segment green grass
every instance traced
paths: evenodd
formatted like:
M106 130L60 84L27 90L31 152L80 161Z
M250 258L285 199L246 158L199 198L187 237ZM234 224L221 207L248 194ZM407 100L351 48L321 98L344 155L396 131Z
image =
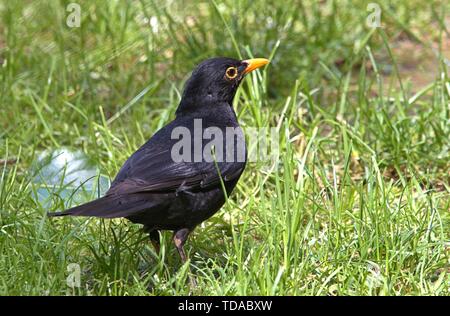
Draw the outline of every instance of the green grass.
M166 295L190 293L187 284L189 268L199 283L193 294L219 295L449 295L450 278L449 119L450 82L448 76L449 16L449 6L437 1L381 1L383 28L373 30L366 27L367 3L350 1L191 1L187 5L172 1L79 1L82 12L81 28L70 28L65 25L67 1L0 1L0 295ZM47 219L45 212L62 208L62 201L55 196L50 210L33 200L30 169L41 151L63 147L83 150L107 176L113 178L126 158L174 115L183 85L196 62L217 55L235 57L272 57L271 65L247 78L235 99L235 108L243 127L278 127L280 134L280 160L273 168L265 163L249 163L235 191L221 211L196 229L185 246L191 257L189 266L180 263L169 232L163 233L162 253L157 256L139 227L126 221L73 218ZM73 262L81 266L81 288L67 287L68 265ZM425 84L413 79L413 74L432 79ZM404 63L416 53L421 63ZM158 31L148 25L157 18Z

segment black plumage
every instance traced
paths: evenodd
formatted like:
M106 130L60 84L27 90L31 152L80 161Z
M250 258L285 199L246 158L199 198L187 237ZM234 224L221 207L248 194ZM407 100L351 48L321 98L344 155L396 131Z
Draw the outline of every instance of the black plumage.
M183 261L187 260L182 247L189 234L198 224L212 216L224 203L227 195L231 194L245 167L246 162L245 141L242 131L239 126L232 104L237 89L245 74L268 63L267 59L251 59L241 61L229 58L211 58L198 65L187 82L174 120L161 129L126 161L115 178L105 196L93 201L61 212L49 213L49 216L92 216L104 218L113 218L124 217L135 223L143 224L155 246L159 244L158 230L174 230L174 241ZM222 144L222 152L218 151L207 159L207 155L200 155L200 160L194 145L201 141L201 154L211 148L206 147L209 141L202 138L204 132L213 129L221 132L224 137L220 139L210 136L218 144ZM183 152L184 162L174 158L173 152L180 140L175 131L190 131L190 139L184 139L191 144L190 152ZM233 137L225 137L229 131L234 131Z

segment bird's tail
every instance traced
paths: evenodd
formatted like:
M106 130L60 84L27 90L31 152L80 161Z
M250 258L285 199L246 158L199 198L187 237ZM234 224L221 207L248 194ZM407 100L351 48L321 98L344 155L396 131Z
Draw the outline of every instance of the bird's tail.
M132 215L149 207L149 205L144 203L141 199L136 196L135 198L128 198L126 203L122 203L120 196L113 196L109 195L81 205L59 212L50 212L46 214L50 217L65 216L91 216L105 218L112 218L125 217Z

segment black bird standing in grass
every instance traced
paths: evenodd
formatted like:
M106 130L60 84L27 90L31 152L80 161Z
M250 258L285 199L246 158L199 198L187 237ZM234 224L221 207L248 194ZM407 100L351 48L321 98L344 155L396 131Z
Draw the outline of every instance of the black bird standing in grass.
M49 216L91 216L103 218L113 218L124 217L135 223L143 224L157 250L159 250L159 230L174 230L173 240L183 262L187 261L183 246L189 234L195 227L218 211L234 188L245 167L246 161L245 141L232 105L233 99L240 83L246 74L268 63L267 59L260 58L241 61L229 58L211 58L198 65L187 82L174 120L160 130L125 162L105 196L91 202L61 212L49 213ZM203 138L214 140L214 146L208 146ZM230 138L229 131L234 133ZM186 137L180 140L182 134Z

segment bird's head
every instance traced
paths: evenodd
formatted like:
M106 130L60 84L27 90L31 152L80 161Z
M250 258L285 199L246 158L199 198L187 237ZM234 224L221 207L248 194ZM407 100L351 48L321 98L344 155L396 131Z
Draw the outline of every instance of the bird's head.
M246 74L269 63L269 60L261 58L242 60L221 57L208 59L199 64L195 69L186 83L180 104L177 113L190 111L194 111L199 108L205 106L211 106L216 103L227 103L231 105L236 92L240 83Z

